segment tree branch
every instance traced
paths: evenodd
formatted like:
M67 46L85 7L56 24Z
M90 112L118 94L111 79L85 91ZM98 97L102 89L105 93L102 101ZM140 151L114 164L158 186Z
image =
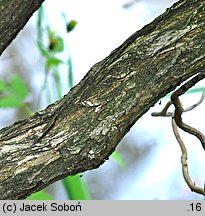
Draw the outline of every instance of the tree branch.
M60 100L49 106L44 110L25 120L18 122L13 125L0 130L0 199L21 199L66 176L96 168L105 161L114 150L118 143L140 117L162 97L188 78L197 73L204 72L205 58L205 1L196 1L182 0L175 4L162 15L141 30L136 32L106 58L93 66L81 82Z
M34 12L39 8L44 1L45 0L0 0L0 55L12 41L17 35L19 32L25 25Z

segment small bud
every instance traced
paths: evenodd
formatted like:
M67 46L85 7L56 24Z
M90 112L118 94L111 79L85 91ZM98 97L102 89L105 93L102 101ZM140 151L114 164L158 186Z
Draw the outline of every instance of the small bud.
M77 25L77 21L76 20L72 20L67 24L66 29L68 33L72 31L75 27Z

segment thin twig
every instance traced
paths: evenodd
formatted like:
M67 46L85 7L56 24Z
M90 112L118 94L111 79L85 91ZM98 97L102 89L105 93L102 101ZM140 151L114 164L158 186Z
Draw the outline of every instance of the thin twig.
M180 96L183 94L190 88L194 85L201 80L205 78L205 73L200 73L187 82L174 92L171 96L171 100L175 107L174 118L177 125L180 128L186 132L187 132L197 137L200 141L205 151L205 136L198 130L184 123L181 116L184 110L181 103L179 99L179 95Z
M205 91L204 91L201 96L200 100L196 103L189 107L185 109L184 108L184 112L187 112L192 110L198 106L202 103L205 97Z
M161 112L158 112L152 113L152 116L171 116L172 118L172 126L174 134L180 146L182 153L181 159L183 176L187 184L191 190L199 194L201 194L205 196L205 183L203 189L199 187L197 187L193 181L191 179L189 175L187 160L187 152L186 147L182 139L179 134L178 130L177 126L178 127L187 132L195 136L200 140L203 147L205 150L205 137L201 132L194 128L184 123L181 116L183 112L186 112L192 110L200 104L202 103L205 97L205 91L203 92L201 97L199 101L193 105L185 109L183 109L181 102L178 97L183 94L190 88L194 85L201 80L205 78L205 73L200 73L187 82L183 85L171 95L171 101L168 102L165 106ZM175 107L175 111L173 112L169 112L167 111L172 103Z
M161 116L161 117L163 116L168 117L172 116L172 112L168 112L169 107L173 104L172 101L171 101L167 102L167 103L162 110L163 111L157 112L155 112L151 113L152 116L157 117ZM194 104L189 107L183 110L185 111L182 112L187 112L192 110L198 106L204 101L205 95L205 91L204 91L201 96L200 100Z
M191 190L199 194L205 195L205 193L204 189L201 188L196 186L194 182L191 179L189 175L189 173L187 161L187 151L184 143L178 132L177 126L174 118L172 118L172 126L174 134L180 146L182 153L181 159L182 167L183 176L187 184Z
M161 112L154 112L150 114L153 116L157 116L155 117L160 116L172 116L172 112L167 112L167 111L170 106L171 104L172 106L172 102L170 100L165 106Z

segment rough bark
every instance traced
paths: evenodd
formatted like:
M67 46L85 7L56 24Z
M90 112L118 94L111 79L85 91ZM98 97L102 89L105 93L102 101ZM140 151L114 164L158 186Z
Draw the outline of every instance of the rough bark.
M13 125L0 130L0 199L17 199L24 198L33 192L41 189L61 178L91 169L96 168L105 161L114 150L118 143L140 117L162 97L188 78L197 73L204 73L205 55L205 1L195 1L183 0L175 4L163 14L141 30L136 32L106 58L93 66L81 82L68 93L63 99L52 104L44 110L25 120L18 122Z
M16 36L18 33L25 25L34 12L39 8L44 0L0 0L0 55Z

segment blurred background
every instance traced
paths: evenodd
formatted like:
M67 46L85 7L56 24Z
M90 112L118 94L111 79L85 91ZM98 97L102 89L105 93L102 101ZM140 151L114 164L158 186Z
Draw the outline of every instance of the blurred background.
M0 58L0 129L20 119L26 118L34 112L43 109L49 104L59 99L68 92L70 88L78 83L93 65L107 56L113 50L123 43L128 37L162 13L176 1L172 0L64 0L52 1L46 0L40 11L35 13L25 27ZM124 200L137 199L148 200L158 199L162 200L173 199L202 199L202 197L190 191L183 178L181 164L181 151L172 131L171 119L167 117L152 117L150 113L160 111L170 99L166 96L139 119L129 132L118 145L116 153L107 161L97 169L91 170L79 175L75 178L57 182L44 190L43 194L37 195L36 200L45 197L55 199L77 199ZM188 150L188 161L191 177L197 185L203 187L205 179L205 174L203 170L205 163L204 151L197 139L180 131ZM184 121L204 132L204 103L190 112L183 114ZM185 108L199 101L201 92L204 87L204 82L200 82L194 89L200 89L181 97ZM82 190L72 191L73 187ZM77 196L83 191L83 197Z

